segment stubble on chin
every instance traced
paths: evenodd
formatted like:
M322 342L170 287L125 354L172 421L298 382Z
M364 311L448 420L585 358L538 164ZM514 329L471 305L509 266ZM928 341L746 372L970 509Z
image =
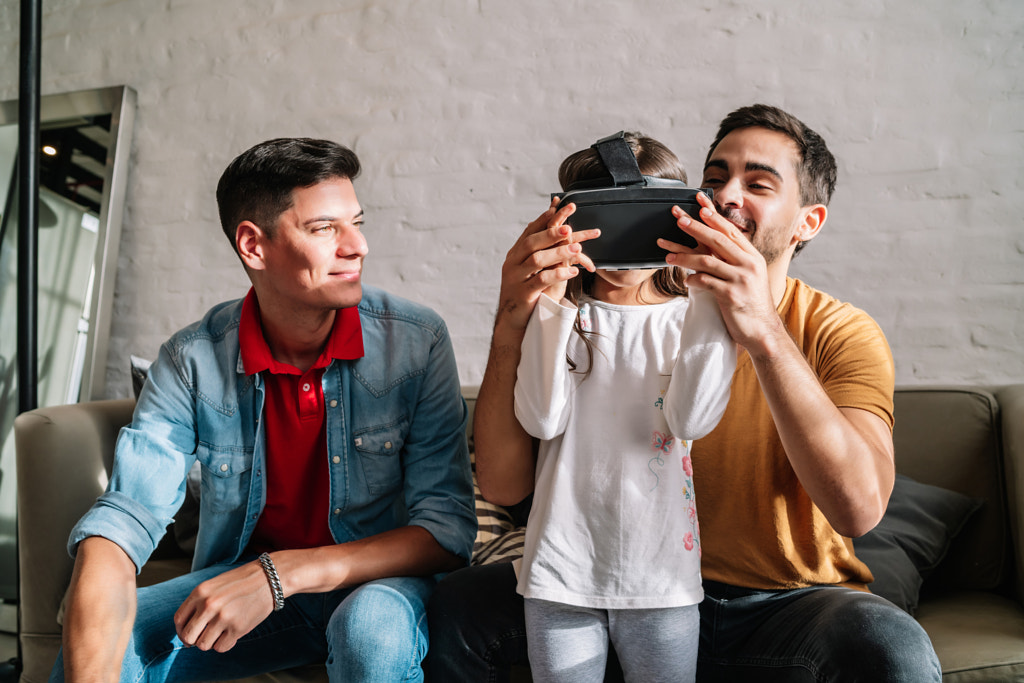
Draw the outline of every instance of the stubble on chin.
M759 233L759 227L756 222L743 216L736 210L729 207L719 209L719 213L725 218L742 230L747 239L762 256L768 265L774 263L780 259L785 251L785 246L771 243L769 238L774 234L779 234L778 230L768 230L763 233Z

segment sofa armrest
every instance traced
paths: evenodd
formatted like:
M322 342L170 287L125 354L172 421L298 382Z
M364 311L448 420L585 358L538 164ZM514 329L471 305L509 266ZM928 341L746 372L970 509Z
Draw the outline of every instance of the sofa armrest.
M997 388L994 392L1000 404L1002 431L1002 440L1008 499L1010 530L1014 550L1015 574L1014 588L1019 599L1024 599L1024 503L1019 499L1024 493L1024 384L1016 384Z
M57 620L58 610L70 579L73 563L66 550L67 539L72 528L104 490L111 467L116 439L120 428L131 421L135 401L124 399L41 408L18 415L14 427L16 452L20 589L20 616L23 652L24 680L45 680L56 656L61 630Z

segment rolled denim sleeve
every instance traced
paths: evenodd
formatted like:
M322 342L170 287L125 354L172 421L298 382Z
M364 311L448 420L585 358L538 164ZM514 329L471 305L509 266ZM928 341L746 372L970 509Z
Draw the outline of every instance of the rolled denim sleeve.
M477 529L472 481L466 434L468 412L461 393L455 358L446 328L442 325L430 351L429 360L406 444L404 465L405 475L404 498L409 514L409 524L424 527L448 551L469 561Z
M150 369L147 382L141 394L130 425L122 429L117 440L111 477L106 490L72 530L68 543L69 553L74 556L81 541L90 536L102 536L119 545L135 564L138 572L153 552L184 499L187 473L195 458L196 442L195 409L192 391L172 359L167 343Z

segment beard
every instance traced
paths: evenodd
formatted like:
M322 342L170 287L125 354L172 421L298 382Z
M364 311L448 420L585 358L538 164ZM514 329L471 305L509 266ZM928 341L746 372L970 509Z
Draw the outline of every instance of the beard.
M763 257L768 265L777 261L785 252L788 245L782 241L785 231L779 226L769 227L762 231L755 221L741 215L736 209L729 207L716 207L720 215L744 231L744 234L755 248Z

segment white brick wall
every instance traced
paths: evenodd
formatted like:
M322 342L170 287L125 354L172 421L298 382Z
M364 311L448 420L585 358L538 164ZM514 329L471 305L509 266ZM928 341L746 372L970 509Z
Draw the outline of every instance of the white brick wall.
M826 229L794 263L794 274L873 313L890 337L900 383L1024 381L1024 133L1024 5L1018 0L905 2L893 0L859 2L732 0L565 0L561 2L476 0L46 0L43 9L43 88L45 93L120 84L136 88L139 99L110 351L107 395L126 395L128 353L153 357L161 340L218 301L243 295L247 280L217 225L213 188L230 158L263 138L295 135L327 136L355 147L366 169L356 186L368 217L367 281L431 305L443 315L451 328L463 383L479 383L484 366L501 260L525 222L543 209L563 156L619 129L639 129L664 141L681 155L695 180L719 118L735 107L757 101L778 104L823 133L840 162L840 181ZM18 1L0 2L0 99L17 97Z

